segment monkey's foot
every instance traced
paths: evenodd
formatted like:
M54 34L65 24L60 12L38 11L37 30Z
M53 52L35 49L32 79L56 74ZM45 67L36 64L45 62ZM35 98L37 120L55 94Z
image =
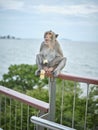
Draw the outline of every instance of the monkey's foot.
M37 76L41 76L40 75L41 70L39 69L35 71L35 75Z
M55 69L52 73L54 77L58 77L59 73L60 75L60 70Z

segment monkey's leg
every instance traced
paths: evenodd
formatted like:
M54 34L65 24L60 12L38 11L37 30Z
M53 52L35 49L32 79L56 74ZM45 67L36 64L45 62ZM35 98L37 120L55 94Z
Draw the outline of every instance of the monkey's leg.
M55 70L53 72L54 77L57 77L60 73L60 72L64 67L66 64L66 60L68 60L64 57L57 66Z
M40 72L42 68L42 60L43 62L42 57L40 54L37 54L36 57L36 63L38 67L38 68L35 72L36 77L37 76L40 75Z

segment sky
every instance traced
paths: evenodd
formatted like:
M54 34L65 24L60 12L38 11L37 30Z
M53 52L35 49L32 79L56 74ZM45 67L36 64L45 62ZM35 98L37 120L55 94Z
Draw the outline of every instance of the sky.
M98 42L98 0L0 0L0 36L7 35L11 35L16 37L25 38L43 38L44 32L51 30L58 34L59 34L59 38L63 38L68 39L75 41L93 41Z

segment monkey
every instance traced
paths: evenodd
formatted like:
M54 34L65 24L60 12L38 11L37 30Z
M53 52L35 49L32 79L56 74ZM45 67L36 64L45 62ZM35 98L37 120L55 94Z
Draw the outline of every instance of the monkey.
M60 71L64 68L66 64L67 58L63 56L63 53L59 43L57 40L58 34L56 34L52 31L51 30L44 33L44 40L41 44L39 52L40 53L36 55L36 63L38 67L38 68L35 73L35 75L40 75L41 70L43 69L45 72L46 73L52 73L53 76L56 77L60 74Z

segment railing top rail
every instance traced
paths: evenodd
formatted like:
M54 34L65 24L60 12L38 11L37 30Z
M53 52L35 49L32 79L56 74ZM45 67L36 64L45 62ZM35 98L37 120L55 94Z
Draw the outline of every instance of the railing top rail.
M61 74L63 73L59 74L60 75L56 78L59 78L63 80L67 80L79 82L90 84L93 84L98 85L98 79L85 77L76 76L68 74ZM46 74L46 76L53 77L51 74Z
M76 76L64 74L60 74L58 77L61 79L68 80L72 80L73 81L86 83L90 84L94 84L98 85L98 79L91 78L85 77Z
M49 106L49 104L45 102L31 97L16 91L10 89L3 86L0 86L0 93L3 94L4 94L15 99L23 102L33 107L43 111L46 112L48 112Z
M31 120L31 122L36 124L39 125L43 126L47 128L50 128L52 130L76 130L76 129L65 126L51 121L45 119L39 118L41 117L32 116L30 120Z

